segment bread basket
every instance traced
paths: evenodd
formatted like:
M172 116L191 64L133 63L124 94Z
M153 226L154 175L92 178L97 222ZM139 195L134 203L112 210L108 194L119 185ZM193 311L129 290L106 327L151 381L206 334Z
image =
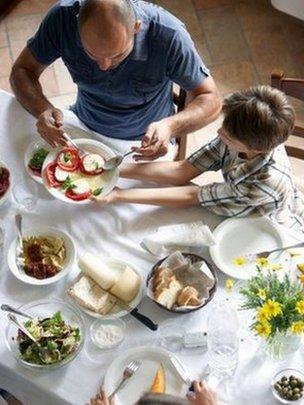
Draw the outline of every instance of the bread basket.
M169 309L150 297L158 306L164 309L169 312L180 314L188 313L196 311L201 309L207 305L213 298L217 289L218 280L216 274L216 267L199 255L187 253L181 253L184 257L190 260L191 264L193 264L197 262L204 261L209 268L214 278L215 282L213 287L211 288L209 296L207 300L199 306L195 307L192 307L188 309L180 310L173 309ZM147 277L146 284L147 288L148 288L150 281L154 275L155 270L166 260L168 256L159 260L153 267L149 273Z

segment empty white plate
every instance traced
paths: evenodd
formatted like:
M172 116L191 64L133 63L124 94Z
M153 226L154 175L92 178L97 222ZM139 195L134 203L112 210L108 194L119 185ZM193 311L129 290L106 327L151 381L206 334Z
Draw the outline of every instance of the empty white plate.
M210 247L210 254L214 262L218 268L229 276L240 279L250 279L256 272L256 262L249 263L243 266L238 266L233 263L234 258L245 256L245 254L258 252L282 247L286 244L283 232L278 225L271 221L266 217L259 217L257 218L234 218L226 220L219 225L215 230L213 234L217 243ZM277 262L280 254L273 254L270 259Z

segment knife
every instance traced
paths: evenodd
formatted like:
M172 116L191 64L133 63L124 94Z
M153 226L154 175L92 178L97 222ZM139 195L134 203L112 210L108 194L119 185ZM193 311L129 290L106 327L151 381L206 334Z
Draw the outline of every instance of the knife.
M107 291L107 292L110 296L116 300L116 304L120 307L126 310L135 318L140 322L150 329L150 330L155 331L158 329L158 324L155 324L151 319L139 312L137 307L134 308L127 303L118 298L114 295Z
M171 364L175 370L176 372L185 384L189 387L192 385L192 381L191 380L187 375L187 374L176 357L170 356L170 360Z

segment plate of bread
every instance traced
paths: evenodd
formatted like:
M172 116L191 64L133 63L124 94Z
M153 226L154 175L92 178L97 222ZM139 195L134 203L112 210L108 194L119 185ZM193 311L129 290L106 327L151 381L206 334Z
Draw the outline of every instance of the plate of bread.
M195 311L201 309L211 301L215 293L217 286L217 280L215 267L198 255L176 251L172 254L161 260L156 263L150 272L147 278L147 294L156 304L170 312L181 313L186 313Z
M128 308L131 310L137 307L141 300L143 295L143 285L141 276L138 270L123 261L116 259L102 258L89 253L87 253L79 258L78 264L80 271L77 278L68 290L68 294L73 301L78 305L80 309L89 315L96 318L105 318L113 316L122 317L126 315L130 312Z
M133 376L127 382L115 395L115 404L120 405L134 405L144 395L154 395L158 394L185 397L188 388L177 373L171 362L172 356L179 363L179 367L183 370L184 374L187 374L186 370L176 357L170 352L164 349L157 347L139 347L125 351L116 357L107 370L104 379L104 386L107 396L111 394L121 381L123 372L127 365L136 359L140 362L140 366Z

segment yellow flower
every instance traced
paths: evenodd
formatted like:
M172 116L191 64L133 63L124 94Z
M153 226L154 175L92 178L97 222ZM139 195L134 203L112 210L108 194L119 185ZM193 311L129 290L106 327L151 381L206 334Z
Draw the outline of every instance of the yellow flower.
M291 330L293 334L299 334L303 333L304 329L304 322L302 321L296 321L298 322L293 322L291 326Z
M258 323L255 327L256 332L261 336L267 338L271 333L271 326L269 322L265 321L263 322Z
M282 309L281 304L275 301L269 299L264 305L263 307L265 311L269 316L270 317L274 317L282 313Z
M257 295L260 299L265 300L266 300L266 290L264 289L259 289L257 293Z
M298 277L297 277L301 284L302 283L304 286L304 274L300 274L302 275L298 275Z
M283 268L282 264L278 263L272 263L274 264L269 264L268 268L271 270L275 271L277 270L281 270Z
M301 300L297 302L296 307L295 307L298 313L302 315L304 315L304 300Z
M298 251L294 250L287 250L287 254L288 252L291 257L301 256L301 255Z
M301 263L297 264L297 267L300 272L304 274L304 263Z
M226 291L227 289L230 293L231 292L234 286L235 282L233 279L229 278L228 278L225 283Z
M262 258L257 258L256 260L256 264L261 267L267 267L269 266L269 262L267 258L266 258L260 257Z
M243 266L247 264L247 259L245 257L241 256L237 257L233 259L233 264L237 266Z
M266 321L268 321L268 320L270 317L269 313L265 311L265 310L263 307L259 309L257 313L257 317L258 321L262 323Z

